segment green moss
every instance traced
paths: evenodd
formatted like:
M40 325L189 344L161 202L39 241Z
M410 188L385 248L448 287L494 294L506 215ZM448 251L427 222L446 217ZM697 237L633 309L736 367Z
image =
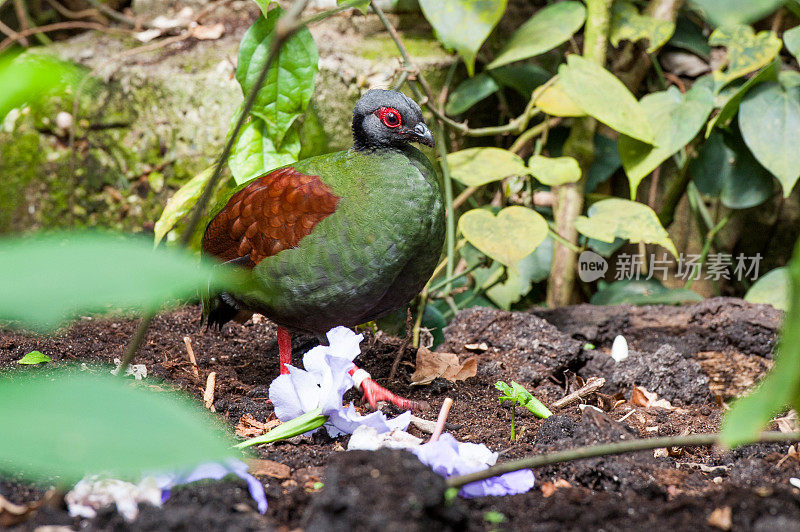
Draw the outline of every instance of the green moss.
M43 153L40 147L40 138L36 132L12 135L5 133L0 134L0 185L2 189L0 196L0 234L9 232L16 226L12 222L26 212L25 203L25 193L28 185L38 177L38 169L45 163Z
M357 53L367 60L379 60L399 56L398 51L394 42L388 34L382 33L371 36L360 43L359 42ZM408 34L401 35L406 47L412 58L419 58L442 57L449 55L432 36L419 34Z

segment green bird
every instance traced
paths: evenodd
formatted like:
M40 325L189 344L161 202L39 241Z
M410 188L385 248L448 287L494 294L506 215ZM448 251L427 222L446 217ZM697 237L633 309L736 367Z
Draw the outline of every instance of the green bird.
M257 311L277 324L281 373L291 361L291 331L312 334L325 341L325 333L337 325L351 327L380 318L404 306L420 292L438 264L445 236L444 208L436 172L427 158L410 143L435 144L417 103L400 93L387 90L369 90L354 107L352 126L354 145L351 149L306 159L255 178L237 188L213 210L202 241L202 251L222 261L252 269L253 286L238 293L221 293L203 308L209 324L220 327L230 320L242 321ZM350 371L372 407L381 399L409 409L414 403L390 393L354 366Z

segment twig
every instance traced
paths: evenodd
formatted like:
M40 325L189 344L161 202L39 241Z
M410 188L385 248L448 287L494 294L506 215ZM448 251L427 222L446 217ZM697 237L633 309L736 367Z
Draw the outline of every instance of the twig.
M204 402L204 406L208 409L214 411L214 407L213 406L215 393L216 373L212 371L208 375L204 392L203 398Z
M192 365L193 374L197 377L199 377L199 370L196 359L194 351L192 346L190 337L186 335L183 339L185 344L190 362Z
M15 42L21 42L26 37L36 34L54 31L70 29L90 29L110 33L120 33L129 34L131 30L109 27L100 23L85 21L66 21L40 26L17 32L13 38L11 36L0 42L0 53Z
M25 7L22 0L14 0L13 4L20 29L20 31L18 35L22 35L20 42L23 46L28 47L29 43L23 34L29 29L29 25L26 12Z
M719 442L719 434L704 433L684 436L673 436L623 441L613 443L580 447L564 451L542 454L521 459L502 463L481 471L465 475L451 477L445 480L448 487L460 487L466 484L482 480L513 471L596 457L616 455L646 450L669 447L691 447L712 445ZM800 440L800 433L762 432L758 439L750 443L771 442L787 442Z
M552 408L562 408L568 406L581 400L582 398L595 392L605 384L605 379L600 377L590 377L582 387L575 391L552 403Z
M449 414L450 409L453 403L453 399L448 397L445 398L438 416L435 428L429 441L429 442L433 442L438 440L444 429L447 418Z
M402 57L404 65L411 73L408 78L415 80L416 84L409 84L420 103L432 112L436 118L462 135L476 137L515 134L523 132L532 118L540 114L540 110L533 105L533 101L529 102L523 114L502 126L478 128L470 128L466 122L457 122L446 116L435 104L435 97L431 88L421 71L413 62L399 34L380 7L373 1L371 6L390 35Z
M192 215L179 242L181 246L186 247L202 217L205 207L208 203L219 179L222 174L222 170L251 109L254 105L257 94L264 82L271 66L283 45L302 27L299 17L309 0L297 0L276 23L274 30L275 34L266 60L254 84L243 105L238 118L219 157L209 180L206 184L202 194L193 208ZM154 314L149 314L142 321L126 351L125 355L120 366L120 374L124 375L126 369L137 352L153 318Z
M405 332L406 334L397 352L390 371L388 379L390 381L393 379L405 352L412 340L413 322L412 314L410 308L407 308L407 313L405 325Z
M127 16L114 10L100 2L99 0L86 0L89 4L100 12L112 19L135 28L141 27L152 28L152 25Z
M72 19L90 18L99 15L99 11L95 9L85 9L78 11L74 11L67 8L56 0L46 0L48 4L56 10L60 14L65 17Z

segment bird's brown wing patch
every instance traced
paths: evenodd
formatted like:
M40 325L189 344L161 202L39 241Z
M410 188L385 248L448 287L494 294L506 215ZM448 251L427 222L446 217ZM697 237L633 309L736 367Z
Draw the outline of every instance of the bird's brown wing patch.
M301 239L308 235L320 221L335 211L339 198L316 176L305 175L289 167L273 171L255 180L232 196L226 205L207 226L202 242L203 251L223 261L249 256L253 266L265 258L276 254L283 250L297 246Z

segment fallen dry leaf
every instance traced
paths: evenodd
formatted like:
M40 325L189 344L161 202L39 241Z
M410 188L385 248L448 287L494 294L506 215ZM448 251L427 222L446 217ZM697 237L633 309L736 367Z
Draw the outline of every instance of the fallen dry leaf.
M211 25L198 25L191 28L191 33L193 37L199 40L215 40L220 38L225 33L225 26L221 23L216 23Z
M649 408L653 407L660 408L667 410L676 410L667 399L658 399L657 393L650 392L646 389L639 386L635 386L632 392L630 403L640 407Z
M558 479L554 482L546 482L542 485L541 489L544 498L548 498L554 494L558 489L563 488L571 488L571 484L564 479Z
M784 417L777 418L772 421L775 422L780 432L785 433L791 433L800 431L800 425L798 422L798 413L794 410L790 410Z
M730 506L723 506L715 509L707 519L707 524L725 531L732 529L732 510Z
M270 460L264 459L249 459L245 461L248 465L250 473L255 476L267 476L282 480L290 478L291 468L284 464Z
M249 413L245 413L240 419L236 427L236 434L241 437L248 438L259 436L264 434L273 428L281 424L280 420L276 419L269 420L265 423L257 420Z
M466 360L463 364L459 362L458 356L453 353L449 353L433 352L421 346L417 352L416 363L416 370L412 376L412 385L425 385L430 384L435 378L443 378L453 382L476 376L477 371L477 360L473 357Z

